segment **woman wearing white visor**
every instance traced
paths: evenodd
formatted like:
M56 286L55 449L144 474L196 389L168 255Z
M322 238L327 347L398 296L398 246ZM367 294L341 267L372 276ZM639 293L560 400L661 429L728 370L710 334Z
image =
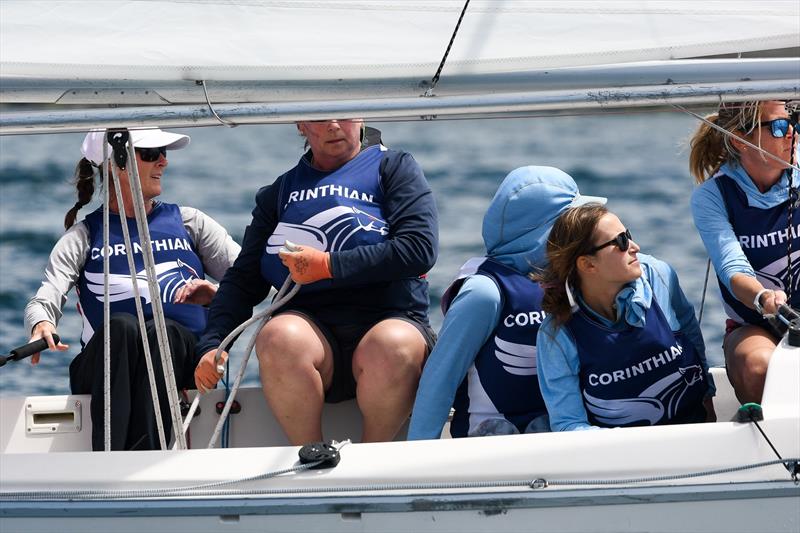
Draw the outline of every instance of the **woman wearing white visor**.
M91 201L95 188L95 174L102 180L109 176L110 166L102 165L106 131L94 131L87 134L82 146L83 157L78 163L75 181L79 199L65 216L65 232L51 252L42 285L25 309L25 323L32 340L46 338L51 349L66 351L70 346L52 341L68 294L74 286L78 295L78 307L83 319L82 349L70 364L70 385L73 394L91 394L92 442L94 450L104 450L103 349L103 263L105 254L109 256L111 307L111 450L158 449L159 442L142 342L137 321L133 290L120 220L117 196L112 183L110 192L109 247L103 252L102 206L75 224L77 212ZM191 387L194 367L194 346L198 335L205 327L208 304L216 291L216 286L205 279L205 273L219 280L238 254L239 248L222 226L197 209L159 201L168 151L185 148L191 140L188 136L155 129L130 131L147 216L177 385L181 387ZM151 354L158 354L149 292L142 276L144 267L127 171L119 173L122 200L132 243L136 275L144 310ZM167 441L170 437L171 421L159 356L153 355L153 362ZM38 364L40 354L34 354L31 363Z

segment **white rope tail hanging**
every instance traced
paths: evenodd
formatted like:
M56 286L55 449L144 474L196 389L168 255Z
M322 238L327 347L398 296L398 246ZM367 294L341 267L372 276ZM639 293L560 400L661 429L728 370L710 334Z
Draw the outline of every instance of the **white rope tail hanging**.
M573 313L578 311L578 306L576 301L572 293L569 283L568 278L565 282L565 289L569 304L571 308L571 312Z

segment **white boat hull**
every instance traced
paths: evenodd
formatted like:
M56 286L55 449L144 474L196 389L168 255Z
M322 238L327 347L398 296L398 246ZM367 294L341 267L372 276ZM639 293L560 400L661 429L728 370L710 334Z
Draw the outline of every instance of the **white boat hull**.
M297 466L297 447L283 446L136 452L3 453L0 457L0 528L4 531L87 531L113 527L114 531L169 530L216 531L449 531L687 531L797 531L800 526L800 489L753 423L720 422L716 423L467 439L344 445L336 468L297 472L252 480L256 476ZM800 458L800 351L783 343L771 361L763 403L765 419L759 424L783 458ZM270 419L255 409L245 409L237 416L260 415L261 425ZM234 419L234 423L252 427L257 422ZM730 395L729 387L721 386L721 399ZM721 400L720 419L727 408ZM2 443L14 441L3 434Z

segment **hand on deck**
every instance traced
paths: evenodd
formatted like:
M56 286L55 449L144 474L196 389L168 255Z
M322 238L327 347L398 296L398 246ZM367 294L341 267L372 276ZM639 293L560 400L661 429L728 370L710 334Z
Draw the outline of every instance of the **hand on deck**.
M308 284L325 279L329 279L333 277L331 272L330 263L330 254L308 246L299 246L295 245L292 252L284 248L279 253L282 263L289 269L291 277L296 283L303 284Z
M208 391L213 389L224 373L219 371L219 366L224 365L228 357L228 353L224 351L221 354L221 359L218 365L215 361L215 355L218 348L214 348L203 355L201 359L197 365L194 373L196 386L199 392L204 394Z
M32 342L42 338L46 339L50 350L64 351L68 349L69 345L61 343L55 344L55 343L52 337L53 333L56 333L56 326L48 321L40 321L34 327L29 342ZM38 364L41 352L36 352L31 357L31 364L34 365Z
M176 304L187 304L206 305L210 304L217 291L217 285L204 279L192 279L183 286L179 288L173 301Z

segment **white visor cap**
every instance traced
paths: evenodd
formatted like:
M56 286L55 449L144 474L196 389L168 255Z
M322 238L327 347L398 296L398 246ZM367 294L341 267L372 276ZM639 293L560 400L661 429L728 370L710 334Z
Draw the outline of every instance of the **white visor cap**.
M186 135L169 132L156 128L151 129L129 130L133 143L134 147L143 148L153 148L166 147L167 150L178 150L184 148L190 144L190 137ZM95 165L99 166L102 162L103 158L103 143L106 137L106 130L92 130L86 136L82 144L81 150L84 157L90 161ZM110 156L112 152L112 146L108 145L108 155Z

